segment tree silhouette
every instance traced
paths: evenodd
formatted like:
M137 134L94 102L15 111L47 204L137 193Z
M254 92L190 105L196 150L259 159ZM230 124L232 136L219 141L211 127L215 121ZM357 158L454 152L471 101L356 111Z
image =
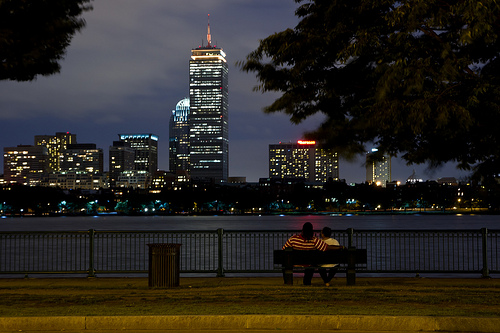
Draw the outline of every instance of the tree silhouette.
M90 0L0 0L0 80L31 81L39 75L51 75L59 72L61 67L59 62L64 56L66 50L74 34L85 26L85 21L79 16L85 11L91 10Z
M327 117L317 130L307 133L309 137L347 157L366 152L366 143L377 146L381 152L401 157L409 163L429 163L432 167L447 162L456 162L460 169L476 169L483 177L500 173L500 132L496 128L500 115L500 4L495 0L477 1L451 0L294 0L301 5L295 11L300 20L295 28L276 33L260 41L260 45L239 64L242 70L255 73L260 83L255 89L262 92L278 92L282 95L263 110L267 112L285 112L295 124L317 113L322 113Z

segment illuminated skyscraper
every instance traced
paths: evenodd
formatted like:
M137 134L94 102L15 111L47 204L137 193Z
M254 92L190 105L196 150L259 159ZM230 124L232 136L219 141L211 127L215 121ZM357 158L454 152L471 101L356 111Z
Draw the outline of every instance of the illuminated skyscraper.
M35 135L35 146L41 146L46 147L48 151L48 162L49 172L54 172L62 170L60 165L62 152L66 149L69 144L77 144L76 134L72 134L68 132L56 132L56 135Z
M315 141L308 141L300 140L296 143L282 143L269 145L269 178L303 178L307 181L314 182L327 182L330 177L334 180L339 180L338 158L337 153L326 149L318 148Z
M135 151L134 164L134 170L138 171L149 172L149 176L152 177L157 170L158 162L158 136L153 134L119 134L120 140L126 142L130 143L130 147Z
M189 171L189 125L190 103L189 98L185 98L177 103L175 110L173 110L170 120L169 133L169 170L174 173L181 171Z
M228 177L228 67L223 49L211 44L210 24L208 25L207 46L201 46L192 50L189 68L190 100L190 127L189 131L190 149L190 172L192 180L208 180L216 182L226 182Z
M366 181L370 184L374 183L379 186L386 187L386 183L391 181L391 157L388 155L384 155L376 158L376 156L378 149L374 148L366 154Z

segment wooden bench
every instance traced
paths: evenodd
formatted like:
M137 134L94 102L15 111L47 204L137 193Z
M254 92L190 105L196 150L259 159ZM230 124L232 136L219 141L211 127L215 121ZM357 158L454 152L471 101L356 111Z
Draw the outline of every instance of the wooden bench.
M282 265L284 281L285 284L293 285L293 270L303 270L305 267L293 267L296 265L309 265L314 268L319 268L324 264L347 264L346 278L347 280L347 285L355 285L355 277L356 273L355 269L357 264L367 264L367 249L357 249L353 247L341 250L313 251L293 250L291 247L284 250L274 250L274 265Z

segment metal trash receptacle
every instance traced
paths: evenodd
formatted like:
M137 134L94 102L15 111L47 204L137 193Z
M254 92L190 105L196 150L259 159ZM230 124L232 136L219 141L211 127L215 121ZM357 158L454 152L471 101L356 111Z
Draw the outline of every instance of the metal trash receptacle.
M156 244L147 244L149 248L149 287L164 287L168 288L173 287L179 287L180 255L180 250L181 244L176 244L158 243Z

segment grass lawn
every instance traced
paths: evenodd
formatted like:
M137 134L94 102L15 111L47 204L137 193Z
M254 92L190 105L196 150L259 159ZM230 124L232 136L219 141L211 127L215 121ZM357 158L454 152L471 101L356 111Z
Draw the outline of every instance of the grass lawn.
M260 278L182 278L180 287L171 289L149 288L147 278L110 278L10 279L0 278L0 316L45 316L162 315L266 314L343 315L388 315L500 317L500 280L495 279L358 278L356 286L346 286L344 277L335 278L330 287L325 287L316 276L312 286L302 286L300 276L295 276L294 286L286 286L280 277Z

